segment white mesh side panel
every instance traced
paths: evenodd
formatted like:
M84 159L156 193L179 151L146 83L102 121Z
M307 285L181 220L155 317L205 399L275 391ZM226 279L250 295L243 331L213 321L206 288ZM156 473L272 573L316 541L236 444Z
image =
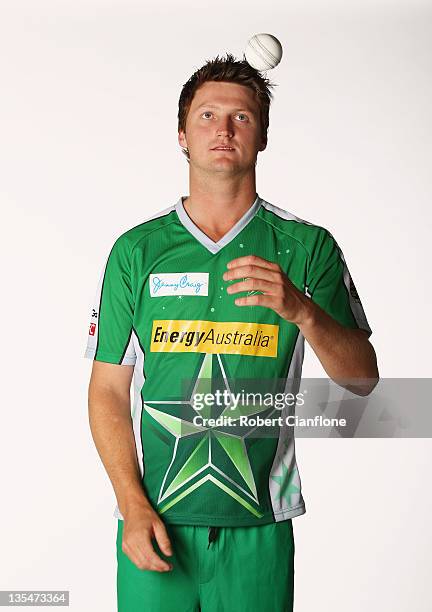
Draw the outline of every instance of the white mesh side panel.
M120 363L123 365L133 365L136 363L137 355L136 357L135 344L133 338L134 334L133 330L127 347L127 348L123 357Z
M305 513L305 506L301 491L301 484L295 456L295 440L293 434L293 429L283 426L280 430L279 438L276 452L269 478L269 490L276 523ZM299 332L290 365L284 390L285 394L291 393L295 396L299 392L304 354L304 336ZM313 224L291 213L268 202L263 200L263 207L281 218L309 225ZM277 416L281 416L284 423L287 416L295 413L295 406L285 406L282 410L277 412ZM304 292L310 297L307 286ZM288 490L288 482L293 486ZM290 489L294 492L289 493Z
M342 251L338 248L339 253L343 264L343 277L345 286L346 286L349 298L350 308L359 328L367 331L371 336L372 331L369 325L361 302L356 290L344 257Z
M136 356L133 378L133 400L131 416L137 457L141 478L144 474L143 453L141 438L141 420L143 405L142 406L141 391L145 380L144 371L144 353L140 346L137 336L133 330L131 338ZM114 512L114 517L118 519L124 520L117 503Z
M280 430L277 448L269 478L269 490L276 523L305 513L305 506L301 491L301 484L295 456L295 439L293 433L293 428L284 425ZM284 390L284 394L291 393L295 396L299 392L304 354L304 336L299 332L290 365ZM282 417L284 423L287 416L295 414L295 405L293 406L286 406L276 415Z

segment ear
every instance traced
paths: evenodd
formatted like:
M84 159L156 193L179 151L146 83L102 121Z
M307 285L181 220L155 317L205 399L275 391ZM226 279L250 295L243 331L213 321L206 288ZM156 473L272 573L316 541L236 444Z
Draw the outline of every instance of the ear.
M178 133L178 139L179 145L183 148L187 148L187 142L185 132L182 130L181 129Z
M264 151L266 149L267 145L267 141L261 141L260 148L259 146L259 151Z

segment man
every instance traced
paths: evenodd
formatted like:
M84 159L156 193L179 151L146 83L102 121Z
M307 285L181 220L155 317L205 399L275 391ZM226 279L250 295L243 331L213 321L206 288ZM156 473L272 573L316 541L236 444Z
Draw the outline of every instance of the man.
M271 435L260 435L260 427L239 425L241 416L272 417L281 412L272 406L232 399L249 380L268 390L273 381L283 381L285 392L298 392L305 338L310 343L329 377L361 395L368 394L379 379L374 351L368 339L371 331L339 247L329 232L264 201L256 192L255 167L258 153L266 148L270 98L269 81L249 65L227 53L226 59L214 58L194 74L184 86L179 102L179 143L189 162L190 195L118 237L110 252L99 283L90 328L86 356L94 360L89 390L89 417L94 441L117 496L118 609L122 612L262 611L283 612L293 610L294 544L291 519L305 512L292 435L287 426L270 427ZM133 374L135 398L131 420L129 391ZM232 417L231 425L215 424L218 417Z

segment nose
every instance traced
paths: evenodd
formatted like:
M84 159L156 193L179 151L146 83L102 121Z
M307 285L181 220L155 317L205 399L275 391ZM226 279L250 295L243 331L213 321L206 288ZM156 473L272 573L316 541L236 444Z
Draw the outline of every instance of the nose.
M226 136L230 138L233 136L233 129L231 119L228 115L228 117L222 118L221 119L217 127L217 132L218 136L222 136L222 137Z

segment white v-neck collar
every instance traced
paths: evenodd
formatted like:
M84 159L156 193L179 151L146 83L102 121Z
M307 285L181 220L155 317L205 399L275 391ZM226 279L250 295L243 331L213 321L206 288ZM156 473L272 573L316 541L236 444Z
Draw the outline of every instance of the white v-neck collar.
M183 200L186 196L181 196L175 205L175 209L181 223L204 247L214 254L218 252L238 235L254 217L261 205L262 200L258 194L252 205L232 228L216 243L211 239L200 229L195 224L190 218L184 209Z

